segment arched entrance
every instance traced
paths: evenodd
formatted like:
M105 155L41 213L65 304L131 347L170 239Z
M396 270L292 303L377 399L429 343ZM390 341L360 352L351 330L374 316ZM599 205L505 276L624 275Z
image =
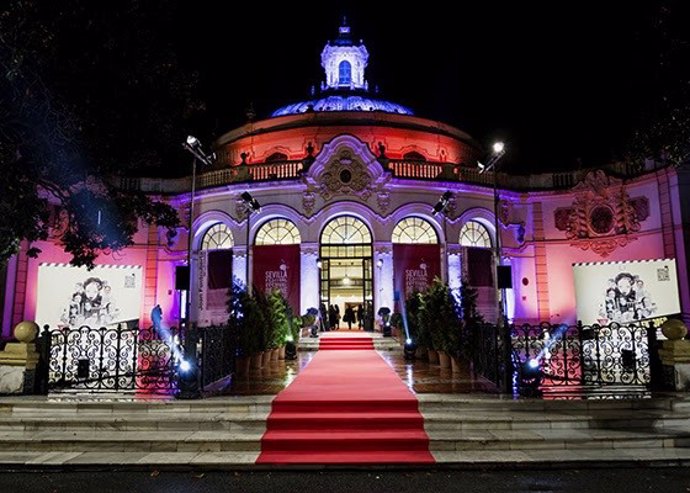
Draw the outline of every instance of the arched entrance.
M253 283L256 288L267 294L276 289L280 290L292 308L294 313L298 314L300 307L300 247L301 237L299 231L293 222L282 218L276 218L265 222L258 231L253 249Z
M437 234L430 222L419 217L406 217L397 224L392 233L394 272L394 289L395 311L403 312L403 303L415 292L423 292L430 286L435 277L441 277L441 251Z
M362 313L361 325L364 330L372 331L374 318L372 246L372 236L367 226L360 219L350 216L340 216L327 223L322 232L320 240L320 258L321 262L320 283L320 308L324 313L324 319L328 320L328 310L331 305L338 307L340 318L339 327L347 329L348 325L343 319L348 308L352 308L355 314L355 319L352 323L353 328L360 327L358 312Z
M232 233L229 227L223 223L216 223L209 228L204 235L201 244L198 267L199 302L198 307L199 311L198 322L202 325L221 323L227 319L227 305L228 291L232 284L232 248L234 244Z
M462 226L459 236L459 243L463 250L463 267L464 277L463 281L478 291L476 301L478 311L488 320L495 320L497 315L497 309L495 279L495 261L491 234L485 225L476 220L469 220Z

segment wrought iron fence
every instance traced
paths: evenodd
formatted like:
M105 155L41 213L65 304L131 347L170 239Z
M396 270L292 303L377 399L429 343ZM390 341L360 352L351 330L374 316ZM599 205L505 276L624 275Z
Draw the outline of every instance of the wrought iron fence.
M533 394L545 390L581 388L585 389L625 387L651 388L653 378L658 378L650 350L656 343L656 329L653 325L627 324L593 325L589 326L542 323L538 325L513 325L502 331L494 324L480 324L472 331L469 354L475 373L493 382L505 391L510 391L511 385L515 392Z
M202 389L206 389L212 384L221 380L231 375L234 371L237 344L236 335L226 326L210 326L199 329L201 337L201 349L200 360Z
M176 367L176 354L180 354L174 346L178 344L180 334L174 327L169 334L159 334L152 328L145 329L120 324L110 327L93 328L84 326L78 328L44 329L41 340L42 350L46 364L48 390L69 389L91 391L138 391L155 394L173 394L177 388Z
M470 353L473 366L473 371L477 374L498 385L501 380L500 336L498 327L492 324L478 324L468 333L471 334Z
M644 326L637 324L619 324L615 323L605 326L594 325L588 326L543 323L539 325L523 325L511 327L511 336L512 348L516 365L530 373L530 368L539 373L540 385L546 388L578 385L587 387L613 385L627 385L648 386L651 381L650 348L650 331L657 330L652 326Z

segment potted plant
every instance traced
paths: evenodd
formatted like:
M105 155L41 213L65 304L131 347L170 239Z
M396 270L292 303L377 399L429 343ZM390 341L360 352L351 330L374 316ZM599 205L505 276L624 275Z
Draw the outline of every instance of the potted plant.
M428 333L422 329L419 323L419 319L420 309L423 302L422 294L415 290L406 301L405 308L407 318L408 334L410 338L416 346L415 359L427 359L428 356L427 349L430 345Z
M423 303L419 315L420 324L430 333L433 349L439 352L439 360L444 368L451 368L449 354L454 354L459 344L460 330L460 308L456 299L448 287L436 277L423 297ZM430 363L433 356L430 352Z
M237 344L235 356L235 367L236 375L240 377L247 375L249 370L251 345L250 336L244 317L247 294L242 283L235 277L228 293L228 328L232 333Z

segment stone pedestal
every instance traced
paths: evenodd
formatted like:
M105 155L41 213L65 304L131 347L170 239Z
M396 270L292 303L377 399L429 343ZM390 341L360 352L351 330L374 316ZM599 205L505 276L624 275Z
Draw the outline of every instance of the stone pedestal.
M690 341L683 339L687 333L687 328L680 320L669 320L662 325L662 332L669 340L663 341L659 354L663 367L665 386L670 389L678 391L690 391Z
M14 335L19 342L6 344L4 351L0 352L0 394L30 394L34 391L36 375L36 368L39 360L39 356L34 342L38 333L38 326L33 322L24 321L15 326Z

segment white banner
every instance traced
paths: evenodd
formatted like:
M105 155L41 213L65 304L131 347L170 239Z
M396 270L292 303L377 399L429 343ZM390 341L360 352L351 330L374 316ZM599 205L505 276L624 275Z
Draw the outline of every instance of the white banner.
M68 264L48 263L40 263L38 270L38 281L36 315L36 322L41 326L48 324L51 328L60 327L77 327L85 325L95 328L129 320L138 320L141 312L142 298L143 271L141 266L121 266L117 265L97 266L90 271L82 267L75 267Z
M624 323L680 313L680 305L675 258L652 260L586 263L573 264L577 309L577 318L585 325L596 323L603 325L613 322Z

